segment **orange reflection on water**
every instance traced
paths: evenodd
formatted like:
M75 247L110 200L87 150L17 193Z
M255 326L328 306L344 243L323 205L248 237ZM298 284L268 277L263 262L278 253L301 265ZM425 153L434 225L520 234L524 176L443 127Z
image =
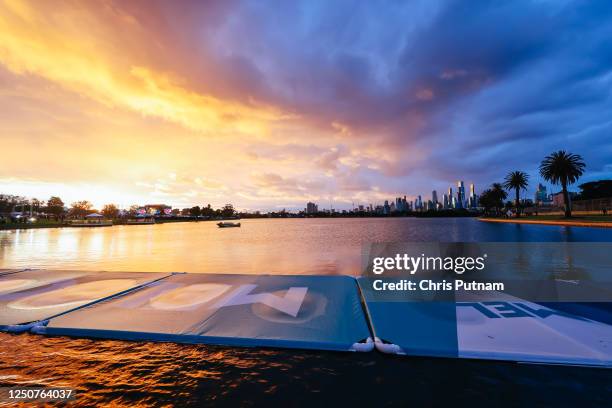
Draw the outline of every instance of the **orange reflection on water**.
M125 271L144 271L267 274L354 274L359 269L361 245L368 237L367 230L346 228L346 223L314 220L242 220L242 227L233 229L219 229L214 222L193 222L99 228L67 228L0 231L0 267Z

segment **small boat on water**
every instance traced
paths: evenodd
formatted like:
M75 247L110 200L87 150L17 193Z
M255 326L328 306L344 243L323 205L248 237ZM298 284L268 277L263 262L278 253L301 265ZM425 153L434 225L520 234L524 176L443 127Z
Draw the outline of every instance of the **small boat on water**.
M242 225L238 222L239 223L229 222L220 222L216 225L220 228L226 228L235 227L239 227Z

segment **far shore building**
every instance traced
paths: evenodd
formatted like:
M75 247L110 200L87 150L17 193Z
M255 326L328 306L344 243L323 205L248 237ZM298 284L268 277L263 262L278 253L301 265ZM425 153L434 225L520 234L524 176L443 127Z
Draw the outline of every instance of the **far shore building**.
M470 186L469 206L471 208L476 208L478 205L478 198L475 192L475 187L474 183L471 183Z
M317 214L318 212L318 205L312 202L308 202L305 209L305 213L308 214Z
M172 207L164 204L145 204L144 209L145 209L145 213L149 215L167 215L171 214L172 210Z
M465 195L465 189L464 182L460 180L460 181L457 182L457 207L455 208L460 208L460 209L465 207L465 200L466 202Z
M536 205L539 206L548 206L553 205L552 198L548 195L546 186L540 183L538 183L538 187L535 193L534 200ZM563 198L561 198L561 201L563 201Z
M563 194L563 192L557 192L559 193L552 194L552 202L553 206L558 207L564 207L565 205ZM568 192L569 200L571 205L572 200L577 196L577 192Z
M390 206L388 200L385 200L383 208L383 214L386 215L390 214L391 211Z

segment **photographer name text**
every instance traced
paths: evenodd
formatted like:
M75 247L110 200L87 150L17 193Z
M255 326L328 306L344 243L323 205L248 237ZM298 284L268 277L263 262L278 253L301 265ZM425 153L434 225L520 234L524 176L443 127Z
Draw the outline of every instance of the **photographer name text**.
M448 281L445 280L439 281L424 279L416 281L404 279L397 281L386 281L382 279L377 279L372 282L372 286L375 291L457 291L461 290L468 291L504 291L504 283L500 282L483 282L458 280Z

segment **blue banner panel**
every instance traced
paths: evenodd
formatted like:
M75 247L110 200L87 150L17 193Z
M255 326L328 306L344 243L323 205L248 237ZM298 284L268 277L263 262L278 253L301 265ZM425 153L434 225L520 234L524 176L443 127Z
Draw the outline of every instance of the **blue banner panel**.
M178 274L149 285L137 291L83 308L50 320L46 327L37 327L33 331L37 333L105 338L246 346L261 346L350 351L368 351L374 349L355 279L345 276L265 276L243 275Z
M132 289L168 275L163 273L96 272L70 271L25 270L20 272L0 275L0 330L20 330L14 325L21 325L46 319L88 304Z
M375 339L375 346L379 351L396 354L486 359L573 365L612 366L612 325L608 324L611 314L611 303L584 304L564 302L543 304L532 302L503 293L492 294L489 301L483 293L474 294L454 293L455 299L426 299L407 292L403 294L405 300L382 298L373 292L371 278L358 278Z

